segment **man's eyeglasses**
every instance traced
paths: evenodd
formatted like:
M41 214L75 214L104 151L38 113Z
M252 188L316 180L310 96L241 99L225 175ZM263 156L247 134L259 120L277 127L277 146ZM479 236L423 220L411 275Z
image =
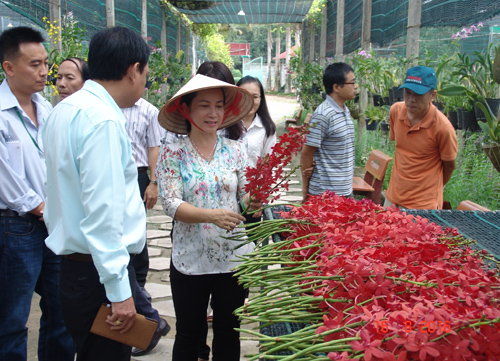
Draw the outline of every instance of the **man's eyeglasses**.
M356 79L350 82L348 82L340 83L344 85L348 84L353 85L357 84L357 80Z

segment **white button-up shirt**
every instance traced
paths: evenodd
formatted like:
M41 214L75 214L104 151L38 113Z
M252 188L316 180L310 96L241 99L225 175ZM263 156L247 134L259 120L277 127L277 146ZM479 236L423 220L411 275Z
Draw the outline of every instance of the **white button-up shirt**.
M261 119L257 113L250 127L247 130L245 136L247 142L248 150L248 165L252 167L256 166L258 157L264 158L266 155L271 153L273 147L276 143L276 133L268 137L266 134L266 130L262 123Z
M22 214L27 212L39 206L45 200L45 191L44 187L46 171L41 132L44 122L52 108L51 104L37 93L32 95L32 100L36 106L38 129L21 107L17 99L10 89L8 82L4 80L0 86L0 209L10 209ZM16 111L22 116L22 121ZM35 146L35 141L40 149Z

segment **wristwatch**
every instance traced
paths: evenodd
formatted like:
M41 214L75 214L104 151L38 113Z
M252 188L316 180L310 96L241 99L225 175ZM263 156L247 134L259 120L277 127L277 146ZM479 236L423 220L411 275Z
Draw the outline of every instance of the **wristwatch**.
M155 185L157 185L157 180L152 180L149 182Z

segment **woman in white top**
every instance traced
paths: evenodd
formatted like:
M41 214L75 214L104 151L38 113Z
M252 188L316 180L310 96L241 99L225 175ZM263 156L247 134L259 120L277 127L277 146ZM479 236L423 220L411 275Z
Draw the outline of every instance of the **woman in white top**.
M263 87L259 79L250 76L246 76L238 81L237 86L247 90L253 97L254 104L250 112L243 118L243 122L246 129L246 138L248 146L248 162L250 167L255 167L257 162L258 157L263 158L272 151L272 147L276 144L276 127L269 113Z
M239 322L233 311L243 305L245 291L234 276L233 268L238 265L238 256L250 253L254 246L249 244L237 249L238 242L226 239L244 219L240 214L240 205L249 206L249 195L244 193L245 178L244 174L247 166L246 151L240 142L217 136L217 130L238 122L252 107L252 97L247 91L230 84L202 75L195 75L162 109L159 116L159 123L169 131L188 136L161 148L156 172L163 207L167 215L176 219L172 237L172 253L170 275L173 300L176 314L176 335L173 352L173 361L196 361L204 324L206 325L206 312L210 294L212 295L214 316L213 325L214 334L212 352L214 360L239 360L240 352L239 333L233 329L239 327ZM262 205L251 203L249 209L257 209Z

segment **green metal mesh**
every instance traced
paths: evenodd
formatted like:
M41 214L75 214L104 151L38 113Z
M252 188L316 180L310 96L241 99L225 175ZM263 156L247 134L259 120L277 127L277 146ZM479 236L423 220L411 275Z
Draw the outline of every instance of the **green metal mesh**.
M437 39L447 43L451 43L451 33L458 31L462 27L486 20L500 13L500 1L496 0L423 0L422 11L421 48L425 48L425 43L431 43ZM391 47L388 51L398 55L405 56L405 47L408 18L408 0L372 0L371 43L383 49ZM348 54L361 47L363 0L345 0L344 35L344 42L343 53ZM474 34L473 38L460 41L460 51L467 52L479 51L487 47L488 41L495 43L498 35L490 26L485 26L481 32ZM334 57L336 44L336 32L337 0L327 0L327 7L328 12L326 53L326 57ZM309 60L310 31L307 22L304 22L304 36L302 47L305 52L306 59ZM315 30L315 57L317 61L319 53L320 31ZM433 51L437 53L441 50L437 48Z
M61 13L73 12L75 20L85 27L87 35L89 39L93 34L106 26L106 5L105 0L61 0ZM115 21L116 25L128 27L133 29L139 33L141 32L142 4L142 0L115 0ZM49 17L49 5L47 0L11 0L9 1L1 0L4 5L28 18L39 26L44 27L43 17ZM147 0L147 21L148 19L147 31L150 44L155 44L160 41L162 24L162 14L160 4L158 0ZM177 29L177 23L178 19L166 9L167 29L167 51L174 54L176 49ZM187 41L189 29L182 25L181 30L181 46L185 52L188 41Z
M308 12L312 4L312 0L242 0L238 1L224 0L195 0L189 1L177 0L173 0L169 2L175 6L177 10L187 15L192 22L197 23L231 23L235 24L300 23ZM242 9L245 15L237 15Z

